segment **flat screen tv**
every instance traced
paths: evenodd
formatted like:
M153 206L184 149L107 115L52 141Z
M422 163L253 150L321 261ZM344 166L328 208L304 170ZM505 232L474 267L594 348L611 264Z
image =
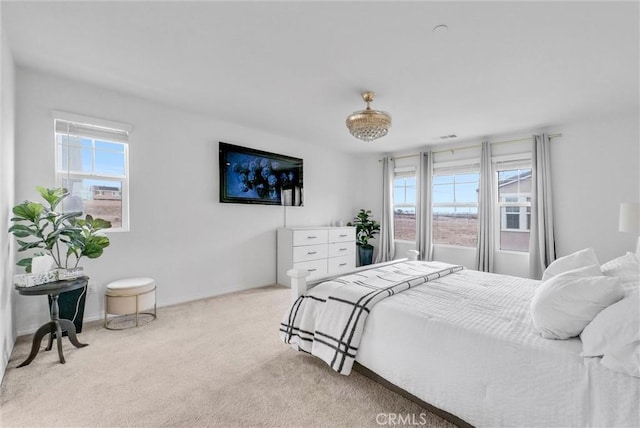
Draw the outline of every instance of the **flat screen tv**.
M225 203L241 203L294 206L303 206L303 159L268 152L219 142L220 202Z

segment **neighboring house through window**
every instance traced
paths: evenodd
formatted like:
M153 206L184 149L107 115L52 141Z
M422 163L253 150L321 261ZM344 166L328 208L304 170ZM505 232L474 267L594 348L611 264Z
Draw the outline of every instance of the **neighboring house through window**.
M112 231L129 231L129 206L128 202L129 186L128 161L128 137L131 127L127 125L60 112L54 112L56 156L56 185L69 189L71 194L64 202L62 209L66 212L77 211L107 220L112 223Z
M499 248L503 250L529 252L529 241L531 218L531 168L497 169L497 177L499 221Z

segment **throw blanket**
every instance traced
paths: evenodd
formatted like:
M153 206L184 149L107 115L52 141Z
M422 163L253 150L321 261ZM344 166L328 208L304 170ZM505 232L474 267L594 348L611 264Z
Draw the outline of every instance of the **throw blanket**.
M387 297L463 269L462 267L439 262L408 261L392 265L362 271L322 283L297 299L283 319L280 328L280 336L283 342L291 344L294 349L310 353L320 358L341 374L350 374L360 342L367 316L375 304Z

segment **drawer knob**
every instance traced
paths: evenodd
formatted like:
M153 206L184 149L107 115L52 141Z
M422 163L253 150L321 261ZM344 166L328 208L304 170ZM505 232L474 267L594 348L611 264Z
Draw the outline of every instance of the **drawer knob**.
M340 248L339 251L345 251L348 249L346 248Z
M308 269L308 272L312 272L318 270L315 268L311 269Z
M345 234L341 234L338 236L342 237L346 237L349 235Z
M338 266L345 266L348 264L346 263L342 263Z
M307 252L308 255L312 255L318 253L315 251L311 251Z
M315 239L318 237L316 236L307 236L307 239Z

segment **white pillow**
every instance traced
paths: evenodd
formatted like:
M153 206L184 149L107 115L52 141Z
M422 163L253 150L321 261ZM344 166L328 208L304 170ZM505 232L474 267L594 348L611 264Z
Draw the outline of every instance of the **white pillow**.
M583 267L595 265L599 266L600 264L592 248L587 248L557 259L548 266L542 276L542 281L545 281L561 273L577 269Z
M611 260L601 266L602 273L607 276L616 277L620 278L627 294L637 287L636 285L640 280L640 264L636 258L635 254L627 251L626 255Z
M625 297L637 292L640 292L640 279L639 281L631 282L624 282L624 280L623 279L622 286L623 288L625 293Z
M541 284L536 290L531 302L531 314L535 328L541 333L542 337L549 339L567 339L579 335L594 317L605 308L623 298L624 292L619 279L601 275L599 266L595 265L566 272L555 276Z
M611 370L629 375L640 379L640 341L635 341L613 352L606 353L600 363Z
M640 341L640 292L635 292L615 303L598 313L594 318L584 329L580 336L583 346L583 350L581 356L587 357L592 356L601 356L613 351L617 350L635 341Z

